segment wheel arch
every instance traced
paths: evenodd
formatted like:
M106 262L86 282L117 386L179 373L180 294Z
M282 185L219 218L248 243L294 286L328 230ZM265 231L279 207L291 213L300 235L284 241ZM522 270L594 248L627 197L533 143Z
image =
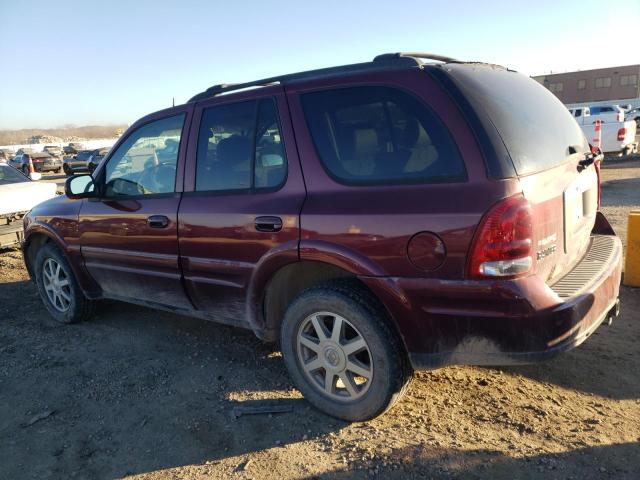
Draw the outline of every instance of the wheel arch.
M54 244L62 253L67 259L80 288L88 298L96 298L100 297L100 288L86 270L83 263L79 246L70 245L56 232L50 228L41 224L31 224L25 234L25 238L22 249L25 264L31 279L35 281L35 271L33 263L36 259L37 253L45 244L50 243Z
M407 345L396 320L392 314L392 309L388 308L383 298L354 272L332 263L310 260L300 260L283 266L274 273L265 284L262 297L255 309L256 319L259 329L254 329L259 337L266 341L275 341L279 338L281 325L285 312L288 307L299 294L311 287L325 283L329 281L343 279L352 283L353 287L365 291L382 311L407 353Z

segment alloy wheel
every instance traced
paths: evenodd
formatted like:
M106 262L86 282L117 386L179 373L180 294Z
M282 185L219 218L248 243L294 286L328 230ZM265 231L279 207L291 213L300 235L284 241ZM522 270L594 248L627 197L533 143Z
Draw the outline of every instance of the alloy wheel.
M54 258L47 258L43 265L42 272L42 280L44 288L50 303L58 311L63 313L69 310L71 302L71 294L69 278L59 263Z
M369 388L373 379L374 370L373 359L367 342L355 326L342 316L328 312L318 312L307 317L299 327L296 342L298 360L307 379L325 395L335 400L346 401L353 401L363 396Z

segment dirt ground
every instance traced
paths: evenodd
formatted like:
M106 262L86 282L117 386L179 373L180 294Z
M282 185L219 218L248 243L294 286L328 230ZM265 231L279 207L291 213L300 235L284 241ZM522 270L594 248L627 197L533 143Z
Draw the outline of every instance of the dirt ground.
M250 332L115 302L104 303L95 321L66 327L50 320L25 272L19 250L0 251L0 478L105 478L178 479L232 478L244 479L461 478L638 479L640 470L640 289L621 288L622 315L611 327L603 326L584 345L544 364L504 368L451 367L417 374L405 398L389 414L368 423L348 424L328 417L311 408L290 383L279 353L260 343ZM640 206L640 160L607 163L603 171L603 209L625 239L627 212ZM267 401L292 409L287 413L234 416L236 406L262 405Z

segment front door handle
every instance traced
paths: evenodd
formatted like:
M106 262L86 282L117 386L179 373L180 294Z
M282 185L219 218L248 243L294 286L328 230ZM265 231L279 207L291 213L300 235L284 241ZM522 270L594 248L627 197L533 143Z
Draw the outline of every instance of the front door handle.
M148 217L147 222L150 228L166 228L169 224L169 218L163 215L153 215Z
M255 219L255 229L260 232L277 232L281 230L283 225L281 218L274 216L260 216Z

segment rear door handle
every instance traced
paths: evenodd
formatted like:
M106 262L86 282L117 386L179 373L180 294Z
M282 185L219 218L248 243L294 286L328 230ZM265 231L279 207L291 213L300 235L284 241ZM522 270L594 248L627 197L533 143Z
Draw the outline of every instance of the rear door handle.
M281 230L283 225L281 217L271 216L260 216L255 219L255 229L260 232L277 232Z
M163 215L153 215L148 217L147 222L150 228L166 228L169 224L169 218Z

